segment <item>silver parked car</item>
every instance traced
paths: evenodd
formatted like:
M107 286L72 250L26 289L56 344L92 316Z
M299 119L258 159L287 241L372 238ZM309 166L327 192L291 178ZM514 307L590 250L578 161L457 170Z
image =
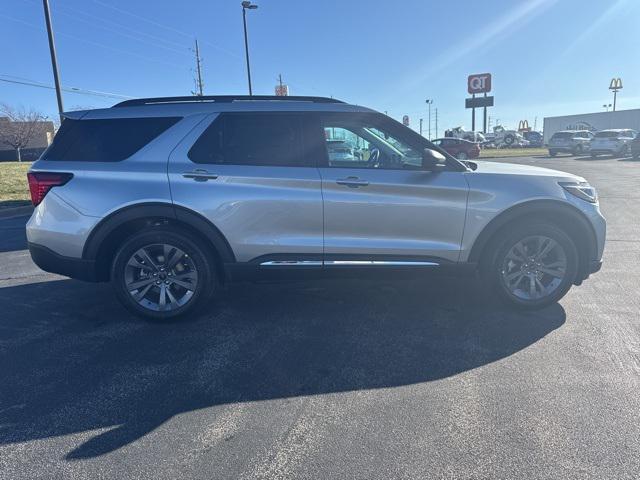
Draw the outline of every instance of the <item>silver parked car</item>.
M605 221L600 212L595 189L576 175L530 166L456 160L410 129L378 112L332 99L312 97L179 97L130 100L106 109L68 113L51 146L32 167L28 175L35 211L26 225L31 257L44 270L90 281L111 281L118 297L131 312L157 320L191 313L208 304L224 282L287 275L330 275L347 270L363 276L393 270L419 272L442 271L481 275L497 297L517 307L540 308L555 301L600 268L605 239ZM331 138L349 138L361 153L335 157L327 143Z
M559 153L565 153L573 155L581 155L590 151L590 143L595 134L587 130L565 130L563 131L555 132L550 139L548 145L549 154L554 157Z
M591 157L595 158L597 155L606 154L617 156L628 156L631 152L631 143L637 134L636 130L626 129L611 129L607 130L602 130L596 133L591 143L590 149Z

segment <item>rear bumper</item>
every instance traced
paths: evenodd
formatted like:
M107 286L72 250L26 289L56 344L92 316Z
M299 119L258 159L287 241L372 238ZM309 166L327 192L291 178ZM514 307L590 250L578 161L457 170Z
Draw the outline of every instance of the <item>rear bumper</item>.
M47 272L54 273L81 280L94 282L98 281L96 274L95 262L78 258L68 257L60 255L48 248L34 243L29 242L28 246L31 257L34 262L38 267Z

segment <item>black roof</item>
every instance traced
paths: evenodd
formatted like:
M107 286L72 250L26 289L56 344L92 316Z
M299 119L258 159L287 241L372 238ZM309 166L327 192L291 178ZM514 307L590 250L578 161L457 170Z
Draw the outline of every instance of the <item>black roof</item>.
M326 97L304 96L291 96L247 95L225 95L223 96L183 96L165 97L143 98L127 100L114 105L113 107L123 107L175 103L195 103L204 102L227 103L237 101L296 101L318 103L345 103L336 99Z

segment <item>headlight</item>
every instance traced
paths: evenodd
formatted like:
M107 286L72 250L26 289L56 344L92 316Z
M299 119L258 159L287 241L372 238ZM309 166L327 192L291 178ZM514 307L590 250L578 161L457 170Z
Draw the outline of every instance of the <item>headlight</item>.
M586 182L559 182L560 186L561 186L569 193L581 199L591 203L596 203L598 200L597 192L595 188L590 185Z

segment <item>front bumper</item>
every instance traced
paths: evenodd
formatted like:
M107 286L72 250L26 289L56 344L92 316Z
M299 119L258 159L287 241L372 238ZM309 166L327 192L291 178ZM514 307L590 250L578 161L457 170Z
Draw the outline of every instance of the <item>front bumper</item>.
M62 256L48 248L34 243L28 242L28 248L33 261L38 267L47 272L54 273L81 280L94 282L98 281L97 279L95 262L79 258Z

